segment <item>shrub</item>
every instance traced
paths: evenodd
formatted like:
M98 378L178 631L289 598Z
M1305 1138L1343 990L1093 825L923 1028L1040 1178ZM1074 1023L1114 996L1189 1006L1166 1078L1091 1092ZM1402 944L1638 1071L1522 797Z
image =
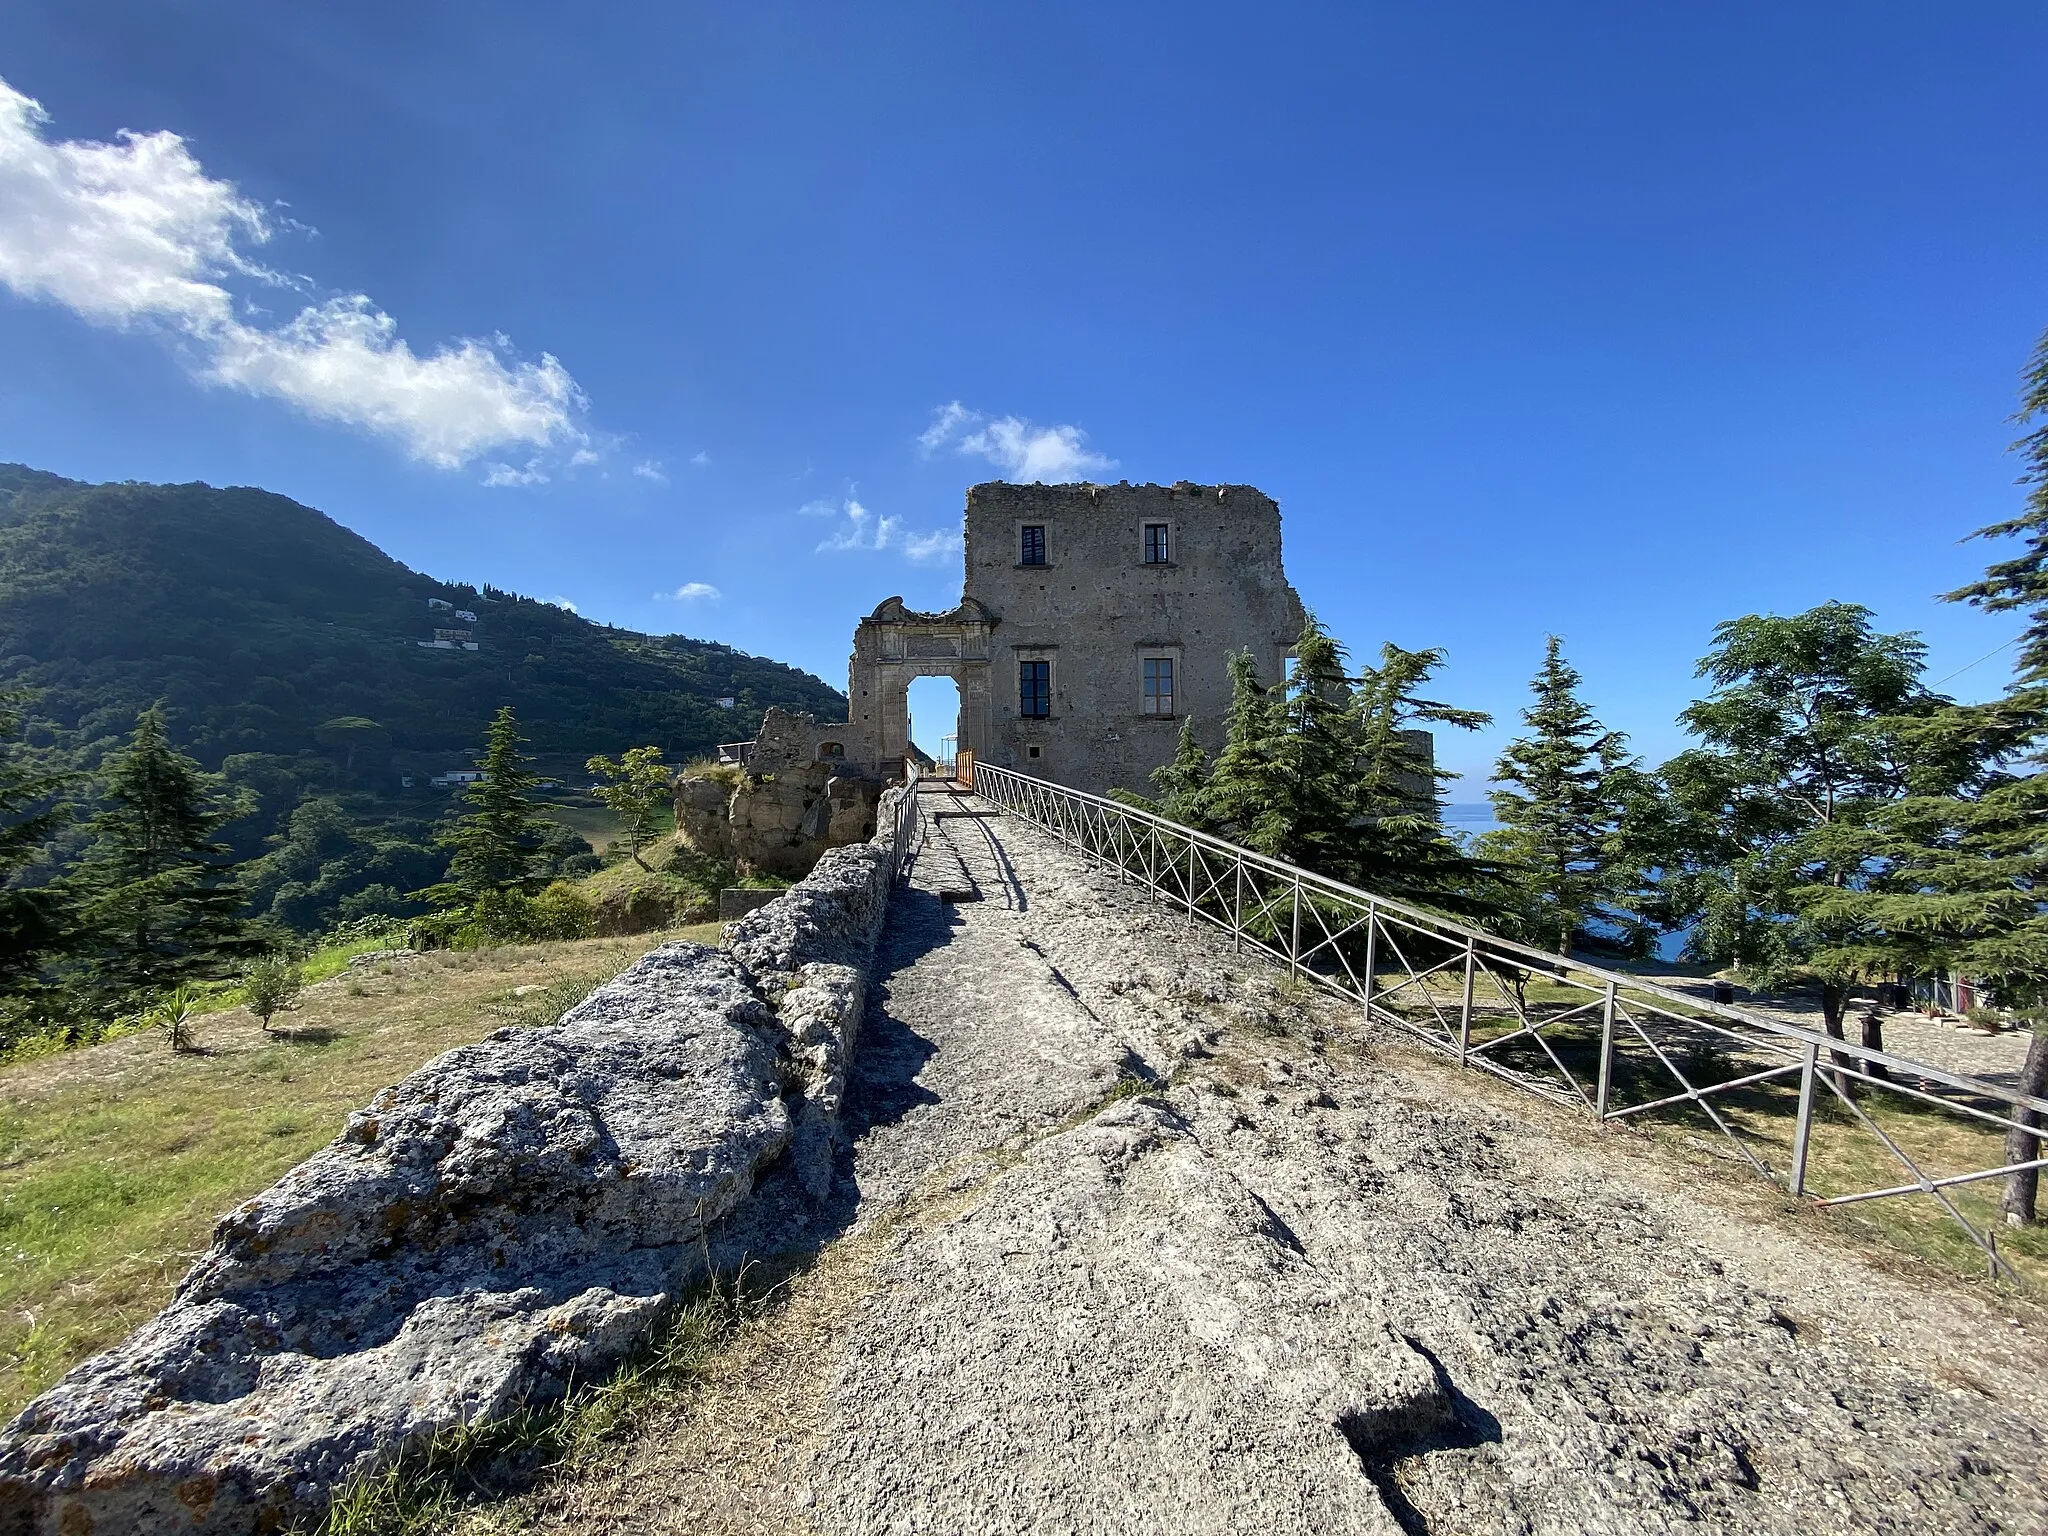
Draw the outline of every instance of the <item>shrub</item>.
M257 958L244 969L241 980L248 1009L257 1016L265 1033L270 1033L272 1015L291 1005L303 986L303 976L298 966L283 956L274 953Z
M595 911L592 902L573 886L562 880L550 884L528 903L527 936L537 940L571 940L591 937L596 931Z

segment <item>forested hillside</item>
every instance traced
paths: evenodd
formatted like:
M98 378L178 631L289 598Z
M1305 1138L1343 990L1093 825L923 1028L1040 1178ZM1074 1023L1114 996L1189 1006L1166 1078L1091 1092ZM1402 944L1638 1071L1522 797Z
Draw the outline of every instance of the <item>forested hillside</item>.
M388 771L388 753L445 753L455 766L475 749L496 707L511 704L536 752L586 754L652 742L676 762L753 733L769 704L844 719L845 698L814 676L710 642L609 629L549 604L501 591L441 582L411 570L315 510L261 489L128 483L89 485L15 465L0 465L0 686L35 689L32 736L89 759L133 728L138 712L161 698L176 742L208 767L260 768L232 757L328 758L365 788ZM437 628L465 630L477 649L423 649Z

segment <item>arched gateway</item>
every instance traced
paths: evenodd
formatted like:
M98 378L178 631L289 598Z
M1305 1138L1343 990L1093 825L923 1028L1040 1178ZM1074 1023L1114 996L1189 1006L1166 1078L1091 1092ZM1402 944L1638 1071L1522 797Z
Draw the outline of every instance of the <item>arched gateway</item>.
M981 603L970 597L949 613L924 613L908 609L900 597L890 597L857 626L849 672L850 721L863 765L881 769L901 762L909 743L908 691L911 680L925 676L951 677L960 689L959 749L980 751L989 737L990 695L990 632L995 619Z

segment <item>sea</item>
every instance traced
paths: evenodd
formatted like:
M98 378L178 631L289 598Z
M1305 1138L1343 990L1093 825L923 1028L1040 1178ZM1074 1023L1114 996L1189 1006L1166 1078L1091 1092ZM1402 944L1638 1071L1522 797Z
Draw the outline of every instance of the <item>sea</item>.
M1447 803L1442 812L1445 830L1462 843L1499 827L1490 802ZM1654 952L1657 959L1667 962L1679 961L1688 935L1682 931L1660 935Z

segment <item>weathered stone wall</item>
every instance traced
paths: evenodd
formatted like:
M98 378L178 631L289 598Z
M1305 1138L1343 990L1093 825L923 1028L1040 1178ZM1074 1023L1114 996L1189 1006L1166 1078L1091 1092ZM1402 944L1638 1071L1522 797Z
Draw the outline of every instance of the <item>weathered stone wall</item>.
M995 615L991 730L987 741L969 742L983 762L1012 767L1099 794L1118 786L1147 792L1151 771L1171 759L1183 717L1193 715L1198 737L1211 753L1221 749L1230 694L1226 657L1249 648L1265 681L1277 681L1305 619L1304 608L1282 569L1280 508L1253 487L1177 485L1051 486L996 483L970 489L966 517L966 591ZM1142 660L1148 656L1171 658L1176 690L1172 717L1142 713ZM1019 662L1049 661L1053 712L1047 719L1026 719L1019 712ZM1026 525L1044 527L1045 565L1020 565L1020 529ZM1167 526L1169 564L1146 564L1143 529L1147 523Z
M914 613L892 598L859 626L849 676L849 699L861 760L884 771L905 751L907 686L913 677L937 674L958 678L963 693L958 742L984 762L1015 768L1097 793L1116 787L1148 790L1150 772L1171 758L1183 718L1192 715L1205 748L1220 750L1229 700L1226 657L1249 648L1267 682L1277 681L1306 614L1282 567L1279 508L1251 486L991 484L967 492L964 601L949 614ZM1172 660L1175 686L1172 715L1147 714L1142 704L1143 661L1148 657ZM1020 710L1019 664L1028 660L1050 665L1051 715L1029 719ZM1148 523L1168 528L1168 562L1147 563L1143 531ZM1045 564L1023 565L1021 530L1042 528Z
M320 1510L338 1485L457 1425L486 1423L597 1377L645 1340L699 1270L703 1233L747 1198L764 1167L789 1153L805 1188L823 1194L869 965L891 887L893 814L877 841L832 851L810 878L730 930L731 952L675 943L652 952L547 1029L509 1029L440 1057L353 1115L341 1137L224 1219L168 1308L116 1348L78 1367L0 1432L0 1533L10 1536L273 1532Z

